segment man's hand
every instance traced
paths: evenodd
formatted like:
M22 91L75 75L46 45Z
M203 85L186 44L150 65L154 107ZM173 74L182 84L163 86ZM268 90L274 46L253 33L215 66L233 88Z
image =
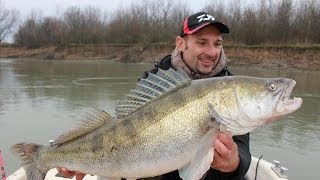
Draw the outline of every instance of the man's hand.
M235 171L238 168L240 161L238 154L238 148L237 144L233 141L232 137L229 136L222 133L219 133L215 141L214 146L214 158L212 164L211 162L211 167L215 169L219 170L223 172L231 172Z
M80 173L82 172L70 171L64 168L59 167L58 169L57 167L58 172L62 175L67 178L73 178L71 177L76 176L76 180L82 180L86 174Z

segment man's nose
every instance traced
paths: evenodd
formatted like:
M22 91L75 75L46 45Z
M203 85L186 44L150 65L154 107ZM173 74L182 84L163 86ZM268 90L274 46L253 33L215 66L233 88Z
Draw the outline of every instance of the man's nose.
M220 48L219 48L214 45L208 45L206 49L206 54L211 56L215 57L219 54L220 50Z

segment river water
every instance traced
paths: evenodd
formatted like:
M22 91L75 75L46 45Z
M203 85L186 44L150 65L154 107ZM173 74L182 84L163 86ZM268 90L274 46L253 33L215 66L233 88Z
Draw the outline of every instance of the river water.
M138 76L145 70L151 68L152 64L123 64L104 61L47 61L0 59L0 147L4 160L6 173L10 174L19 167L19 163L8 150L11 145L18 142L31 142L43 144L48 144L49 140L53 139L71 127L74 121L80 117L87 109L93 107L103 109L111 113L115 112L114 108L119 100L134 86ZM259 68L231 67L232 72L236 74L265 77L276 77L280 76L295 79L297 83L292 96L302 97L304 101L301 108L297 111L282 118L282 119L258 129L251 133L251 152L253 156L259 157L263 154L263 159L273 162L274 159L280 161L282 165L289 169L288 174L290 179L320 179L320 175L317 171L320 159L320 72L309 72L269 70Z

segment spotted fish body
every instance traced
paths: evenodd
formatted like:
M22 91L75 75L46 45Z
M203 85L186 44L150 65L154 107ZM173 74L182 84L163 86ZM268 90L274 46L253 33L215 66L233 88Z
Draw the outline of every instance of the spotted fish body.
M278 117L292 112L299 108L302 102L300 98L288 99L296 81L290 79L280 78L267 79L242 76L220 77L192 81L183 71L177 71L170 69L166 71L160 70L157 74L152 74L138 82L136 86L117 107L117 117L113 117L104 111L95 110L84 117L77 126L59 137L49 146L26 143L19 143L10 147L13 152L22 159L22 164L27 174L28 179L37 180L43 179L48 170L55 167L64 167L70 170L112 178L127 178L132 179L156 176L178 169L180 176L184 179L200 179L210 167L214 153L213 144L218 131L234 135L239 135L247 133L264 124L272 121Z

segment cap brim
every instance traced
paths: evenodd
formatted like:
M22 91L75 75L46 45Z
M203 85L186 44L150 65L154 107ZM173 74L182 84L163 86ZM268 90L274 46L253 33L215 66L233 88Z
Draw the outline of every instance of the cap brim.
M209 24L216 26L219 30L221 33L229 33L230 32L228 27L224 24L220 22L212 22Z

